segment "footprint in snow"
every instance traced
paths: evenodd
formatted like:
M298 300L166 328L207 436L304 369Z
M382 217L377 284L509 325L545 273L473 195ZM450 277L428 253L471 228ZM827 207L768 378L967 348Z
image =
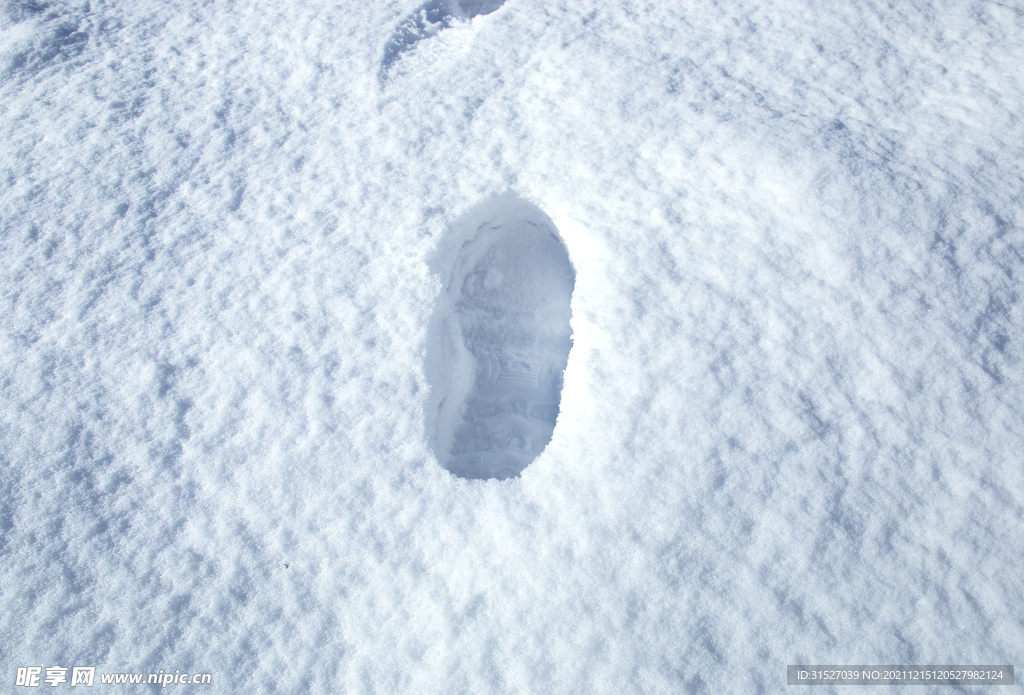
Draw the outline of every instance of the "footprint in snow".
M463 478L502 479L516 476L542 452L552 436L559 410L563 376L572 342L570 303L575 279L574 269L552 222L541 210L523 200L499 199L480 206L470 229L472 236L462 247L454 264L432 343L439 346L440 358L434 360L432 385L441 399L437 412L435 450L443 466Z
M450 27L456 22L470 19L476 16L489 14L500 8L507 0L429 0L400 21L385 45L378 75L381 86L385 85L392 66L407 52L414 48L420 41L434 36L443 29Z

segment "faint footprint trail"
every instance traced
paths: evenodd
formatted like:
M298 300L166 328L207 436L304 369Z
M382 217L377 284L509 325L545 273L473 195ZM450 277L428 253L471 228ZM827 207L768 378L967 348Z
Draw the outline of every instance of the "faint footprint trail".
M476 16L490 14L502 6L506 0L428 0L415 11L400 21L385 45L378 76L381 87L385 85L392 66L407 52L414 48L420 41L434 36L440 31L451 26L458 21L470 19Z
M541 453L551 439L559 410L563 376L572 342L570 303L575 279L573 266L552 222L538 208L522 200L503 199L484 209L486 221L478 224L474 236L462 248L452 270L447 291L447 334L441 338L449 343L440 386L445 393L438 410L436 447L439 460L450 471L463 478L514 478Z

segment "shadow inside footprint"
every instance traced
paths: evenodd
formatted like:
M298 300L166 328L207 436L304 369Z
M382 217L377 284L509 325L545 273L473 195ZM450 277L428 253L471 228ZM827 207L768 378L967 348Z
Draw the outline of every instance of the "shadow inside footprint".
M470 19L476 16L489 14L500 8L507 0L429 0L400 22L385 45L378 75L381 86L385 84L391 68L403 54L415 47L420 41L434 36L440 31L451 26L457 21Z
M552 437L559 409L563 376L572 342L570 303L576 274L552 222L537 207L519 199L497 199L477 208L472 235L458 253L433 331L434 352L428 356L428 375L439 398L434 445L438 460L450 471L463 478L507 478L516 476L540 454Z

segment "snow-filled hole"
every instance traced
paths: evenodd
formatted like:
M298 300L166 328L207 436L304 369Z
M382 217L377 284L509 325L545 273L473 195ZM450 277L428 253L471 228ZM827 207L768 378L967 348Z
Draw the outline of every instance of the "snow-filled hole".
M469 237L457 252L434 322L427 371L437 408L434 449L440 463L462 478L501 479L518 476L544 449L552 437L560 405L563 375L572 343L570 305L576 274L553 222L534 205L518 199L498 199L478 206L470 221L452 234Z

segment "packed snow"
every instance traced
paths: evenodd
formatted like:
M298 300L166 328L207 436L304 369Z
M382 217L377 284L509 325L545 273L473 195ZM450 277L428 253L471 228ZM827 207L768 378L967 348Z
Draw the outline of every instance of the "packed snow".
M212 673L213 685L168 687L222 693L674 693L785 692L787 664L1024 664L1024 362L1024 216L1024 6L997 2L750 2L311 0L0 0L0 676L14 692L19 668L95 667L98 673Z
M549 218L526 201L505 198L486 201L457 225L466 231L450 233L453 241L472 235L462 246L448 285L436 310L435 327L426 358L426 374L437 408L428 406L426 430L440 464L462 478L503 479L519 475L549 443L557 420L562 381L571 345L571 298L575 272Z

